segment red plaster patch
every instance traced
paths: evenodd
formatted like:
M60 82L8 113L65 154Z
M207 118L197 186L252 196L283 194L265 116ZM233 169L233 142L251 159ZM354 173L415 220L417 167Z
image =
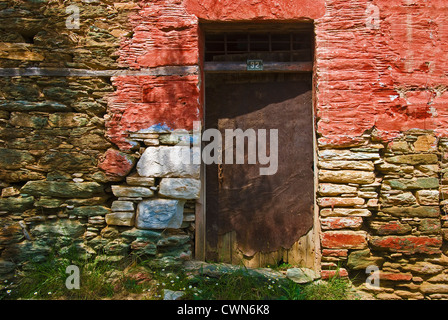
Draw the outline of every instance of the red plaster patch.
M327 14L316 21L316 66L319 89L316 95L316 108L319 119L318 130L321 135L320 142L335 145L341 145L375 127L380 138L387 142L397 136L400 132L415 128L433 130L440 136L448 136L448 113L444 89L448 86L446 74L447 62L443 50L448 44L448 29L444 27L447 23L448 3L441 1L432 2L429 6L414 0L410 6L401 0L382 1L376 0L370 2L379 8L379 29L369 29L366 24L366 10L368 1L337 1L327 2Z
M208 20L221 21L268 20L296 20L305 18L310 19L316 19L325 15L325 1L321 0L297 0L293 1L287 0L270 0L264 1L250 0L244 1L222 0L184 0L187 11L202 19Z
M192 130L194 121L200 121L202 110L199 102L198 75L190 76L162 76L158 77L148 76L122 76L113 78L113 82L117 89L113 96L109 101L109 118L106 122L107 137L122 150L129 150L132 146L127 139L128 133L153 128L162 128L170 130L181 129Z

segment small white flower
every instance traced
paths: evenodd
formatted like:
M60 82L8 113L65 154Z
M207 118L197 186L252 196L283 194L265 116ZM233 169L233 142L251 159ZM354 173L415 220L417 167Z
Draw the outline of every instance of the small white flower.
M9 294L11 293L11 290L8 290L6 291L8 295Z
M39 292L34 292L34 295L37 295L38 293Z
M52 294L51 290L49 293L48 291L48 295L51 295Z

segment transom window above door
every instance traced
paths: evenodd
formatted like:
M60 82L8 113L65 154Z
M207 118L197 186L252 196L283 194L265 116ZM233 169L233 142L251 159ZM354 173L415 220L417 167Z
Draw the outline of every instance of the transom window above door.
M250 59L262 59L266 61L288 62L299 61L312 61L311 36L307 31L303 32L275 33L258 33L254 32L234 33L217 33L207 34L205 40L205 61L230 61L235 62Z
M304 71L308 72L313 60L314 46L313 25L306 23L300 23L296 24L279 24L274 28L270 28L265 24L249 24L243 25L233 24L213 25L215 26L204 25L204 56L205 70L213 72L220 71L236 71L242 68L247 61L256 60L261 62L268 67L266 71L282 71L286 72L291 71L297 72Z

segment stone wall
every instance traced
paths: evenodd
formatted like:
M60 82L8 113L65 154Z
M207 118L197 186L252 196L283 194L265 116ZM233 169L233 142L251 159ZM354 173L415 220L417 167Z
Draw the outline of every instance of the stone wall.
M193 122L202 119L204 102L201 72L201 40L200 20L208 22L315 21L315 107L318 162L317 202L321 232L322 276L329 277L339 267L340 274L359 280L363 289L367 267L376 265L380 271L380 288L364 288L381 299L416 298L448 298L446 243L448 237L446 211L448 191L447 168L447 94L445 49L448 41L447 5L441 1L426 3L409 0L382 1L378 0L299 0L295 1L271 0L256 2L173 0L143 1L24 1L0 0L0 278L11 276L15 268L31 260L41 260L53 250L63 252L74 245L81 254L116 261L131 253L150 257L156 263L177 263L194 256L195 201L199 196L199 172L154 159L172 158L178 151L179 136L171 134L176 130L189 142ZM73 11L66 11L71 4L77 6L80 11L79 27L67 28Z
M113 261L119 261L130 254L153 258L154 263L173 264L192 257L194 234L194 201L199 191L196 176L185 179L173 173L166 179L161 175L138 177L137 162L145 147L157 149L174 144L168 131L156 134L124 134L125 139L132 142L132 149L120 150L120 144L110 133L119 127L113 125L113 116L121 104L128 111L132 110L129 99L120 100L115 92L121 90L120 71L126 71L119 58L118 50L133 33L129 15L140 7L134 2L118 2L82 1L67 3L52 1L0 1L0 66L2 73L0 83L0 279L12 277L14 270L30 261L41 261L52 252L60 254L74 247L81 256L90 256ZM176 213L173 224L169 224L145 225L145 215L158 210ZM139 79L144 79L146 102L159 101L160 95L155 96L147 76L125 76L127 86ZM71 29L66 26L72 12L67 11L68 5L76 5L80 11L79 27ZM172 77L171 73L161 70L162 74ZM160 78L148 76L158 82ZM192 186L194 190L184 191ZM154 210L147 212L151 206Z
M320 148L319 153L319 178L318 203L320 210L323 276L327 276L335 273L338 266L341 274L364 280L371 274L365 271L370 266L378 266L380 287L368 286L361 282L361 288L373 293L380 299L398 299L447 298L448 288L445 275L448 261L446 254L446 179L445 175L447 142L445 138L437 138L432 132L423 130L410 130L388 144L380 142L374 132L363 135L365 141L349 148L337 149Z

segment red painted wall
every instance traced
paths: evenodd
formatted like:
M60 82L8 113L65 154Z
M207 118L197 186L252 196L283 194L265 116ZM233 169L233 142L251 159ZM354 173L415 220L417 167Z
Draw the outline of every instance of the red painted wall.
M121 65L125 68L140 70L153 67L179 65L200 65L199 21L284 21L313 19L316 27L316 85L315 104L320 145L351 144L367 130L376 129L380 138L390 139L396 136L399 132L414 128L435 130L438 135L448 135L448 95L446 91L448 66L446 49L448 45L448 2L441 0L294 0L235 1L231 0L155 0L140 2L140 9L129 17L133 27L133 37L124 39L119 52ZM109 104L108 135L120 149L127 150L132 146L126 141L127 133L150 128L191 129L193 121L202 119L200 75L151 77L121 76L113 79L116 91Z
M448 44L448 1L378 0L359 0L357 1L326 1L327 9L324 17L316 21L316 53L318 85L317 100L318 130L322 137L319 141L323 144L334 144L349 143L354 140L366 130L376 128L380 137L387 140L396 136L399 132L414 128L435 130L439 135L447 135L448 94L446 90L447 81L446 72L448 66L446 48ZM373 26L369 17L375 14L375 5L379 18Z

